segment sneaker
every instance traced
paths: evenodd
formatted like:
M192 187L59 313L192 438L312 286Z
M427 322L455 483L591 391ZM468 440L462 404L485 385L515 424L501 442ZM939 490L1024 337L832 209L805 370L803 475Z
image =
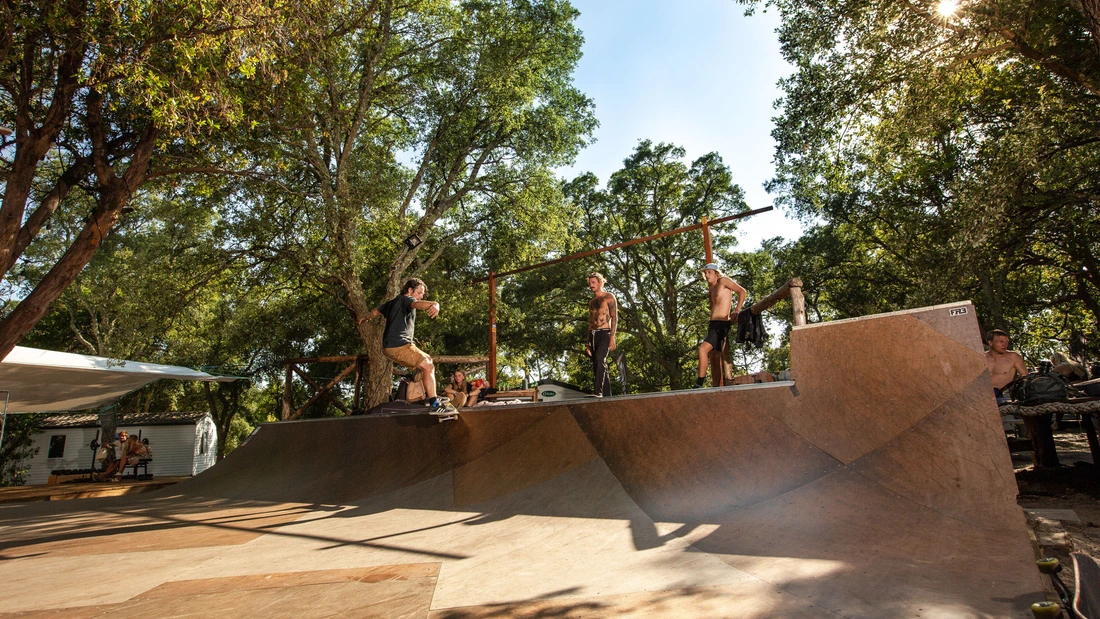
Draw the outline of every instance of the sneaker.
M450 399L446 397L437 397L428 402L429 410L434 413L439 412L453 412L457 410L450 403Z
M695 384L691 386L691 389L699 389L703 388L703 385Z

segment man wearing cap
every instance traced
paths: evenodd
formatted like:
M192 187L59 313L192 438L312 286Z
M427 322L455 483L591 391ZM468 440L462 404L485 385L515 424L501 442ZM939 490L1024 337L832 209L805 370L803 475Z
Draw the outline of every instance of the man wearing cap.
M744 289L730 278L722 274L717 264L708 262L703 269L703 275L708 285L711 315L706 336L698 348L699 360L698 378L693 388L701 388L705 381L710 352L715 349L720 351L732 324L731 319L732 293L736 291L738 298L737 304L732 314L736 315L741 310L747 295Z

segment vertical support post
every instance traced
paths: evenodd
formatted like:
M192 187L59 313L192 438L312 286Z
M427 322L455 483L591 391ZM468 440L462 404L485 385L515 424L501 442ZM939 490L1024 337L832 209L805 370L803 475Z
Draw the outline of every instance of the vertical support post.
M1094 421L1094 414L1090 413L1080 413L1081 426L1085 431L1090 451L1094 462L1100 462L1100 440L1098 440L1097 432Z
M801 290L801 281L799 278L797 287L792 283L789 291L793 313L793 326L803 326L807 324L805 300Z
M707 216L703 216L701 221L704 241L705 257L705 262L708 263L714 262L713 251L709 225Z
M355 366L355 382L353 399L351 409L353 414L360 414L363 409L361 408L362 386L362 380L364 375L365 363L364 365L365 355L356 355Z
M288 360L284 386L284 391L280 416L282 420L287 420L291 418L293 412L292 403L293 388L292 387L292 364Z
M727 360L731 358L731 352L728 338L719 350L712 350L709 354L711 381L712 386L718 387L730 384L727 378L727 374L732 374L731 365ZM731 336L732 337L736 335L735 331Z
M490 386L496 389L497 381L497 352L496 329L496 303L497 299L496 286L496 275L494 271L490 271L488 280L490 297L489 310L489 357L487 373L487 378Z

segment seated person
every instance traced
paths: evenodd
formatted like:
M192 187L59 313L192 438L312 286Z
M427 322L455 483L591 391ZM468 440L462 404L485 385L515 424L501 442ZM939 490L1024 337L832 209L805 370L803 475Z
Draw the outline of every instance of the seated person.
M1067 354L1060 352L1053 352L1050 358L1053 371L1063 376L1067 383L1081 382L1088 379L1088 370L1084 365L1075 361ZM1052 429L1056 430L1060 429L1064 415L1062 412L1056 412L1052 425Z
M465 374L462 370L457 370L453 373L451 382L444 390L445 395L450 398L452 405L458 408L474 406L481 392L480 387L468 381Z
M1083 381L1088 379L1088 372L1084 365L1073 360L1066 354L1059 352L1053 352L1050 358L1053 371L1057 372L1065 377L1066 381L1070 383Z
M418 371L410 378L402 378L403 385L398 390L397 399L412 403L421 402L426 399L426 393Z
M103 472L100 479L110 476L112 481L120 481L127 466L137 464L143 459L151 458L151 450L137 437L124 431L119 433L120 455L118 460L108 465Z
M985 355L994 393L998 404L1011 400L1006 389L1020 376L1028 376L1028 370L1019 354L1008 350L1009 342L1008 334L996 328L990 332L987 340L989 348Z
M96 459L103 467L103 470L98 472L93 471L92 478L95 481L103 481L111 477L114 472L118 470L119 455L122 450L121 439L127 435L126 431L116 435L115 441L106 442L97 450Z

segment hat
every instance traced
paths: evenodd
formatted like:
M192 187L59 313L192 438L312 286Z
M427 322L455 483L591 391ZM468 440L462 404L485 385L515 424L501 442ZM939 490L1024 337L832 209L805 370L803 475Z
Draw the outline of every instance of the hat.
M709 270L720 271L719 266L715 263L707 263L703 268L703 270Z

